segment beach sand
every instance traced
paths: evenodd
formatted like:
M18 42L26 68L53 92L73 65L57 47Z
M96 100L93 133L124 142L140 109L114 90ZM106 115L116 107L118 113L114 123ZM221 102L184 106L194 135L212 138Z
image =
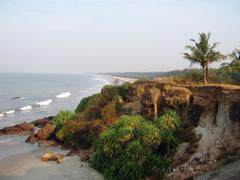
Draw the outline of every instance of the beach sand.
M63 150L58 147L38 147L29 152L25 152L20 154L11 155L0 160L0 179L3 180L62 180L101 180L103 179L102 175L90 167L88 163L81 162L79 157L75 155L74 156L64 157L64 161L62 164L58 164L55 162L41 162L41 156L47 152L51 152L60 153L65 155L69 152L67 150ZM19 146L17 143L15 152Z

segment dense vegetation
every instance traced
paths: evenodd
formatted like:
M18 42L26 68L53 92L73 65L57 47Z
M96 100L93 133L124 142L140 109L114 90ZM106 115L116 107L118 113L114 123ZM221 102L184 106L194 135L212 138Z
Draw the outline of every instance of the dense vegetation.
M174 111L167 111L163 116L153 122L149 121L138 115L121 117L117 123L116 123L107 130L101 134L100 138L94 143L94 149L93 166L101 172L103 173L106 179L139 179L142 177L156 173L158 177L162 176L165 172L169 170L172 155L174 154L178 145L178 140L176 133L180 126L180 119Z
M68 121L74 120L76 118L76 114L74 112L68 111L60 111L53 119L54 124L55 124L57 129L59 129L63 128L63 127L66 123Z
M230 73L240 73L240 49L235 49L232 53L227 56L230 58L231 62L229 63L223 63L222 66L222 70L223 70Z
M105 130L122 115L123 107L123 102L126 98L126 94L131 87L131 84L125 84L121 86L109 86L111 85L106 86L102 89L101 93L90 96L82 99L75 111L74 119L69 116L70 112L66 113L60 112L56 117L54 121L57 126L59 127L56 135L58 139L67 143L71 144L75 146L80 146L84 148L90 148L94 140L98 138L99 134ZM65 119L70 120L66 122ZM64 123L64 127L62 126Z
M240 72L227 72L221 69L209 69L208 72L208 82L211 83L216 83L233 84L239 84L240 82ZM179 83L192 84L192 83L201 84L202 80L202 71L199 69L185 69L178 73L178 74L171 77L175 82Z

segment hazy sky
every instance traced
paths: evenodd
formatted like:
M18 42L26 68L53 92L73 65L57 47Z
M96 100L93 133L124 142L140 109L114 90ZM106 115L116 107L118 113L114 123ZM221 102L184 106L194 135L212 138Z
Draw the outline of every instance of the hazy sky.
M212 41L218 41L222 44L217 48L225 53L227 53L240 46L240 25L239 21L240 17L240 0L0 0L0 72L17 72L72 73L99 72L128 71L165 71L189 67L189 62L183 59L181 53L185 51L184 46L190 43L189 38L197 38L199 32L212 32Z

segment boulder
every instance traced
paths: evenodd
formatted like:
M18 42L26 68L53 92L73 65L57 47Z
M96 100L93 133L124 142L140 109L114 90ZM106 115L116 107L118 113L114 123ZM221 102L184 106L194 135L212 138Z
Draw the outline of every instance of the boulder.
M19 128L23 131L30 131L34 130L35 127L34 124L30 123L23 123L15 126Z
M10 135L22 133L28 131L33 131L35 127L34 124L30 123L27 123L26 122L16 125L8 127L6 127L2 129L0 129L0 135Z
M36 134L39 140L48 140L53 134L55 130L55 126L53 124L47 123L46 125L37 132L37 134Z
M51 122L53 118L53 116L51 116L44 118L35 120L34 122L33 120L33 124L37 127L44 127L46 124Z
M27 138L25 142L27 143L34 144L38 141L38 136L37 138L36 134L33 134L31 135Z
M49 152L50 153L46 153L42 156L41 160L46 162L49 161L56 161L58 163L62 163L64 160L64 156L62 154Z

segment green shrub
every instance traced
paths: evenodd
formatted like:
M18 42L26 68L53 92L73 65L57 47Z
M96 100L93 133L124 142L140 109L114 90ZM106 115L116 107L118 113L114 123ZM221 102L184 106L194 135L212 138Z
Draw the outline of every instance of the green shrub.
M164 130L170 131L174 131L180 127L180 118L177 114L176 111L168 110L164 113L164 115L158 118L155 122L155 124L159 129Z
M77 107L75 111L77 113L83 112L86 108L86 107L92 103L93 103L94 98L98 96L100 94L94 94L94 95L87 97L83 98Z
M65 124L67 121L74 120L76 118L76 114L74 112L68 111L60 111L53 119L53 123L56 125L57 129L61 129Z
M56 132L56 138L60 141L64 142L65 138L65 129L63 128L59 130Z
M93 148L93 161L92 163L93 167L103 173L106 179L121 179L132 180L139 179L154 172L159 172L159 176L162 176L169 169L170 163L170 154L160 155L158 151L160 147L165 148L171 148L171 146L162 146L169 141L162 133L164 131L161 126L165 124L161 122L164 118L175 117L172 115L176 115L175 118L178 118L175 113L170 111L158 122L153 122L145 120L142 116L137 115L131 116L123 116L114 124L106 131L102 133L99 139L94 143ZM166 129L173 132L170 136L174 137L169 139L171 142L178 138L174 136L174 131L180 126L174 125L174 127L171 125ZM176 142L175 146L179 145ZM174 151L176 148L174 146Z
M108 101L110 99L118 97L119 99L119 97L124 100L126 99L128 94L129 90L131 90L132 86L130 83L126 83L120 86L116 85L107 85L103 87L101 92L103 96L104 99Z
M79 147L84 148L86 149L91 147L92 143L98 138L99 138L100 133L107 129L102 121L103 120L83 121L78 120L76 121L70 121L67 123L66 124L64 128L64 136L65 134L64 141L66 142Z

